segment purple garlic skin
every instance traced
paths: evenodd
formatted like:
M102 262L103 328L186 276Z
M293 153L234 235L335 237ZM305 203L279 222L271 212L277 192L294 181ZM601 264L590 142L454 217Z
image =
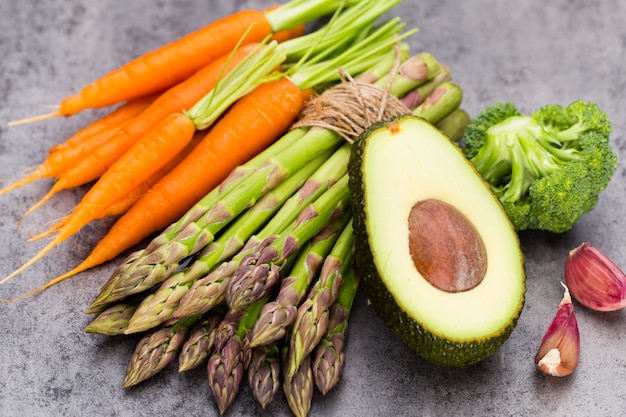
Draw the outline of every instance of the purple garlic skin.
M598 311L615 311L626 307L626 276L622 270L604 254L588 242L584 242L569 253L565 266L565 281L574 299L587 308Z

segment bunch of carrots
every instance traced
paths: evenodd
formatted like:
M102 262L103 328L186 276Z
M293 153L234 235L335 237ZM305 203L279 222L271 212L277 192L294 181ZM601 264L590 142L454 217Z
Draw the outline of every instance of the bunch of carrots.
M236 166L245 162L268 146L289 128L312 93L338 80L340 66L356 73L366 67L392 40L391 36L402 29L400 25L390 26L375 37L369 36L374 21L400 1L293 0L289 3L264 11L243 11L214 22L196 32L131 61L83 88L79 94L66 98L54 113L11 123L16 124L58 116L69 116L81 110L123 103L109 114L85 127L63 143L52 148L48 157L29 175L0 190L3 194L41 178L54 178L55 182L48 194L24 213L29 214L61 190L94 182L79 204L64 218L31 240L53 235L48 244L19 268L0 280L0 285L15 277L93 220L109 216L119 216L112 228L79 266L20 298L31 295L80 272L109 261L178 218L205 194L219 184ZM331 16L329 22L313 33L304 34L304 24L325 15Z

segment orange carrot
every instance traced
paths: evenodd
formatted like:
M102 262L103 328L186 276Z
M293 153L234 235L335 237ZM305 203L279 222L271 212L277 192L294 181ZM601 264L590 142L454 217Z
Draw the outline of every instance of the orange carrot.
M98 181L87 193L72 213L63 220L63 225L52 240L34 257L11 274L0 281L0 285L7 281L47 254L50 250L76 233L85 225L99 216L111 202L123 197L139 184L144 181L169 161L189 143L195 134L195 126L189 118L181 112L171 114L142 137L133 147L132 152L125 153Z
M130 100L104 116L92 122L78 131L64 142L53 146L47 150L51 153L64 148L74 146L89 137L102 131L116 126L120 126L125 122L137 115L150 105L158 95L154 94Z
M144 181L139 184L126 195L114 201L99 214L93 220L109 217L120 216L127 212L142 196L146 192L163 177L167 174L187 156L195 147L203 136L203 132L196 132L191 141L183 150L174 156L174 158ZM65 222L65 217L44 232L29 238L28 241L34 241L50 235L62 228Z
M245 162L268 146L289 128L302 108L307 91L302 91L288 79L284 78L278 81L263 84L241 99L221 118L187 157L148 191L118 220L85 260L74 269L46 284L46 288L74 275L112 259L154 232L162 229L184 214L189 208L215 187L237 166Z
M74 114L85 109L107 106L117 102L144 95L168 88L184 80L217 58L230 52L249 28L253 26L246 37L245 42L258 42L270 34L271 29L263 12L254 10L245 10L215 21L200 29L133 60L83 88L80 93L66 98L61 102L58 114L65 116Z
M86 184L98 178L149 129L169 114L183 110L193 105L215 87L220 77L229 72L249 54L258 44L247 44L231 54L227 54L214 61L185 81L169 89L158 97L141 113L126 123L94 151L84 156L80 161L76 161L71 168L62 173L47 194L25 212L22 218L33 212L60 191Z
M99 119L78 131L64 142L49 149L50 153L43 162L22 178L0 190L0 195L4 194L43 178L59 177L62 172L79 163L86 153L92 151L107 140L126 122L146 108L154 97L151 96L134 100L120 107L113 112Z
M245 34L244 43L258 42L275 33L294 28L331 12L341 5L342 1L332 0L311 0L305 3L295 0L292 5L289 3L263 11L255 10L243 10L216 20L205 26L174 41L138 57L87 85L78 93L62 100L58 109L49 114L26 119L26 121L38 120L56 116L69 116L86 109L106 106L166 89L182 81L218 57L232 51ZM284 32L279 37L285 36Z
M305 32L306 28L305 25L300 25L293 28L282 31L275 33L271 38L271 40L275 40L280 43L284 42L291 39L302 36Z

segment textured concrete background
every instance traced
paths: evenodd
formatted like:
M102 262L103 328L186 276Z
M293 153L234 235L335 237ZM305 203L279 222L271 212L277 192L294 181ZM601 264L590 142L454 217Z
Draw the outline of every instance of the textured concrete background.
M473 115L496 101L513 100L525 112L547 103L567 104L576 98L594 101L607 111L614 125L613 143L620 156L620 166L594 212L583 217L573 231L559 236L541 233L522 233L528 276L527 304L515 332L495 356L476 366L464 370L442 369L421 361L390 334L360 293L351 321L345 373L338 387L325 397L315 394L311 416L506 416L614 416L626 414L626 358L626 312L595 314L575 304L581 335L581 363L573 376L562 379L547 378L534 370L533 356L562 296L563 265L568 251L584 241L590 241L626 269L625 170L624 166L626 118L623 95L626 85L623 67L626 57L626 1L522 0L511 2L488 0L407 0L393 12L421 30L411 41L413 52L427 50L452 69L453 77L465 89L464 107ZM146 0L19 0L0 0L0 179L4 183L44 159L47 149L102 113L89 111L74 117L9 128L4 122L41 112L84 83L131 58L186 33L218 17L248 6L265 7L272 1ZM139 337L102 337L81 332L92 317L82 314L117 263L113 261L23 302L0 305L0 416L145 416L162 415L217 416L203 368L180 376L173 366L129 392L120 388L127 361ZM80 198L86 189L62 193L33 215L16 231L15 225L22 212L49 190L50 181L42 181L0 198L0 276L4 276L35 254L44 242L26 244L27 236L65 214ZM77 264L104 233L106 221L92 225L26 272L0 288L0 299L21 294ZM234 416L286 416L291 414L281 393L265 412L256 405L246 384L227 414Z

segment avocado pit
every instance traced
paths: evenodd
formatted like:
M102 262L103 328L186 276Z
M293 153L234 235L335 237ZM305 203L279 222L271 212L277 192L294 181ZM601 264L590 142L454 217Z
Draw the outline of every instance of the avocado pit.
M484 244L476 229L463 213L450 204L434 199L425 199L417 202L411 209L408 220L409 232L409 251L414 264L419 273L431 284L441 290L448 292L458 292L470 290L478 285L484 278L487 267L487 258Z

